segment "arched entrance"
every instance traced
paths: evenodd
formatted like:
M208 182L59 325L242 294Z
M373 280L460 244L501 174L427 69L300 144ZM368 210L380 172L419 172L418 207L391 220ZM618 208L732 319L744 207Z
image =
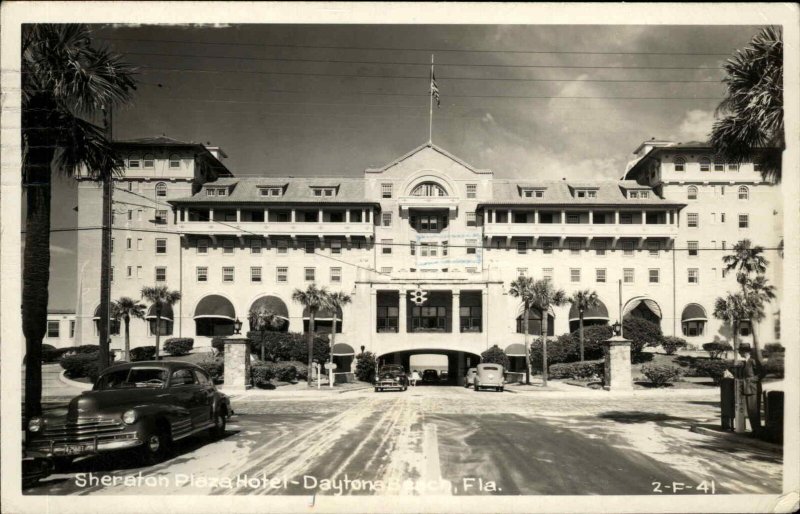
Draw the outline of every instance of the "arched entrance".
M541 336L543 328L543 320L542 311L534 307L530 307L528 314L528 334L531 335ZM520 305L516 319L516 333L524 334L524 305ZM551 307L548 313L547 322L547 336L554 336L555 315Z
M623 310L623 319L634 317L648 320L660 326L661 320L663 317L661 309L657 302L647 297L635 297L627 301Z
M232 335L234 332L234 322L236 318L235 310L233 304L226 298L222 296L213 294L204 297L197 305L193 317L195 321L195 334L198 336L215 337Z
M274 331L287 332L289 328L289 317L287 305L279 297L267 295L259 298L253 302L248 311L248 322L251 330L255 330L258 316L272 316L268 330Z
M171 305L163 303L161 307L160 326L159 334L162 336L170 336L173 334L174 318L173 309ZM156 329L157 318L156 311L156 305L152 304L148 310L145 317L148 323L148 327L149 335L156 335Z
M332 357L333 361L337 366L334 373L348 373L353 371L352 366L355 354L355 351L353 347L345 343L336 343L332 349Z
M593 325L606 325L609 321L609 317L607 308L602 301L598 300L598 305L585 310L584 312L583 319L584 328ZM580 321L580 314L577 305L573 304L569 312L569 322L570 332L573 332L579 329Z
M526 362L526 353L524 344L520 343L512 343L505 348L505 353L509 360L509 367L506 379L509 382L520 382L524 380L527 365Z
M480 356L472 353L452 350L430 349L416 349L414 350L399 351L379 355L378 360L379 366L386 364L401 364L408 373L412 372L411 363L411 357L417 355L441 355L446 357L446 377L443 381L439 370L444 371L445 364L432 366L426 369L436 369L439 380L438 385L458 385L463 386L464 382L464 376L470 367L475 367L480 361ZM416 370L422 375L425 369L420 369Z
M323 308L316 313L315 318L315 333L321 333L330 334L332 331L334 315L333 311L327 308ZM336 334L342 333L343 317L342 308L337 307L336 314ZM306 306L303 311L303 320L304 332L308 332L309 328L310 316L309 310Z
M707 321L707 317L705 309L700 305L696 303L690 303L683 309L681 317L682 334L687 337L692 337L703 336L705 331L705 325Z

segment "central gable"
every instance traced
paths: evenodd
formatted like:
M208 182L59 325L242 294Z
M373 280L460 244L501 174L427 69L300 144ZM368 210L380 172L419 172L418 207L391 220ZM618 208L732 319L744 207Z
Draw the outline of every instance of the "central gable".
M435 145L425 144L386 165L379 168L369 168L364 171L368 178L405 179L415 175L429 173L433 175L441 174L453 180L484 179L489 179L493 176L491 171L477 169Z

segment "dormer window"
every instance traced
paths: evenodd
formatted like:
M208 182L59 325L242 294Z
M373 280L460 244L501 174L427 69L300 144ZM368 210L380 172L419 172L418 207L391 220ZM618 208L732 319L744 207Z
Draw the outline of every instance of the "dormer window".
M148 169L153 169L155 160L154 156L151 154L146 154L143 158L143 168Z
M312 187L313 196L318 197L332 197L336 195L336 187Z
M575 194L576 198L585 199L594 199L597 195L597 191L593 189L576 189Z
M141 167L141 160L139 156L130 156L128 162L128 168L131 169L140 169Z
M677 158L676 156L674 163L674 167L676 172L681 172L685 171L686 160L682 156L678 156Z
M649 198L649 192L647 191L640 191L640 198L644 199Z
M212 188L210 188L206 190L206 193L209 198L210 197L216 196L216 189Z
M221 188L214 187L206 189L206 192L207 196L211 197L216 196L221 196L219 197L227 196L227 192L228 192L227 188Z
M638 191L629 191L628 196L631 199L637 199L639 195L638 196Z
M283 187L259 187L259 192L260 196L271 197L279 197L283 195Z
M221 197L223 196L227 196L227 192L228 192L227 188L219 188L217 191L217 195Z
M545 189L525 188L520 189L522 196L526 198L543 198Z

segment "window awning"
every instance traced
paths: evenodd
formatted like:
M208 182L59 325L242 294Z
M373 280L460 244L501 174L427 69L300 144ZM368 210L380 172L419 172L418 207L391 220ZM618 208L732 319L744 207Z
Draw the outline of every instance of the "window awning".
M584 320L609 320L609 317L607 309L603 302L598 300L599 304L584 311ZM569 312L569 321L579 320L580 318L577 304L573 304Z
M332 355L337 356L344 356L355 355L354 349L349 345L345 343L338 343L333 346Z
M681 320L682 322L689 321L707 321L707 317L706 313L704 309L701 305L694 303L687 305L684 309L682 313Z
M332 310L325 308L318 311L315 316L315 320L333 320ZM341 308L337 308L337 315L336 317L337 321L341 321L343 318L343 314ZM306 306L303 311L303 319L309 319L309 310Z
M210 295L203 298L197 306L193 317L196 319L201 318L213 318L235 320L235 309L231 302L225 298L219 295Z
M643 304L657 317L660 319L663 318L661 310L658 304L653 300L646 298L641 298L637 299L633 299L629 301L625 308L624 312L623 317L629 314L640 305Z
M525 357L525 348L523 344L519 343L512 343L506 347L505 352L507 356L512 357Z
M288 307L281 299L275 296L265 296L256 300L250 307L250 312L262 308L274 314L278 317L288 320L289 318Z
M161 319L164 320L173 321L173 310L171 305L167 304L162 304L161 313ZM156 319L156 306L154 303L148 310L145 319Z

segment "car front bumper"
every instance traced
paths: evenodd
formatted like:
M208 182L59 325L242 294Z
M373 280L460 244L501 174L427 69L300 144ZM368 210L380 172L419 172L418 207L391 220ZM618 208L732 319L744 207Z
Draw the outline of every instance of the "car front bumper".
M95 418L63 423L47 423L40 433L28 433L26 440L26 451L28 455L36 457L74 457L135 447L143 444L138 432L138 423L131 425L124 424L121 420Z
M402 390L405 387L404 384L396 381L380 381L375 384L375 388L386 389L398 389Z

